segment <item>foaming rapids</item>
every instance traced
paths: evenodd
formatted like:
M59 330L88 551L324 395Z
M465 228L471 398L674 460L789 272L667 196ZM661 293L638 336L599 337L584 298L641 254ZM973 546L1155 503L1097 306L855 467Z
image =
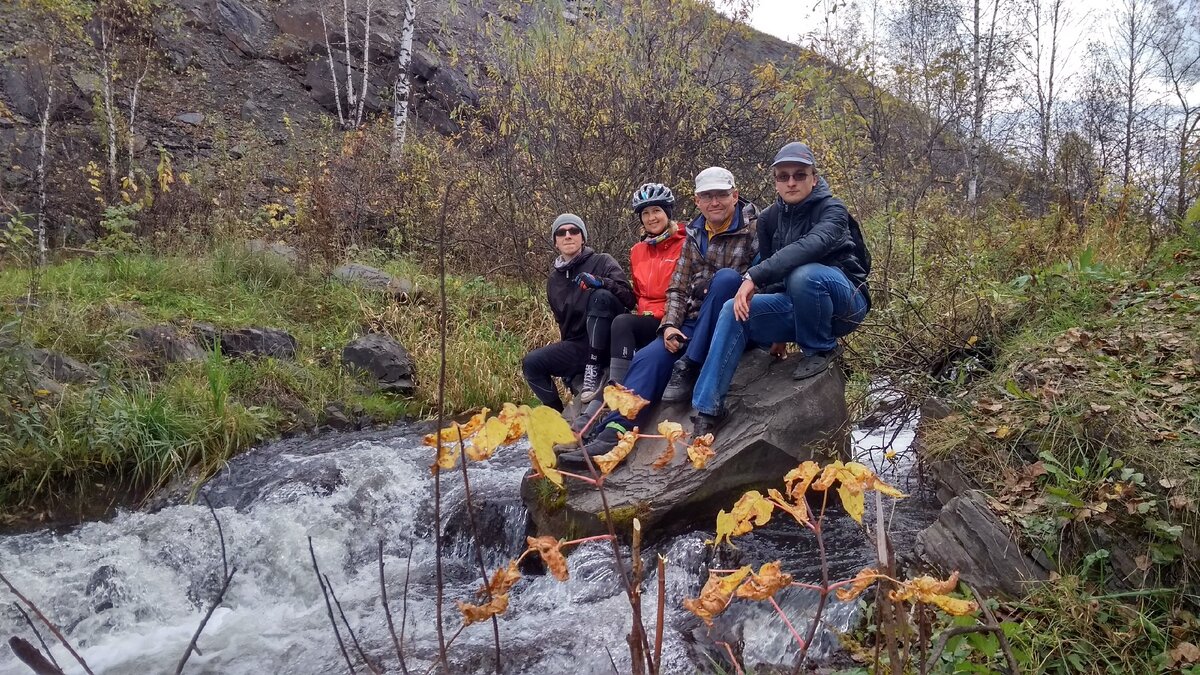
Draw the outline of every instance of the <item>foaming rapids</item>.
M345 672L346 668L311 563L308 540L363 651L386 672L400 672L381 601L377 547L383 541L386 589L398 632L403 613L405 654L410 672L422 673L437 659L435 553L432 541L433 490L429 449L419 446L420 435L410 428L288 439L240 456L202 490L220 518L234 579L188 661L186 672L234 674ZM153 513L126 510L107 522L86 523L63 533L46 531L0 538L0 571L57 623L97 674L172 673L223 579L219 537L208 507L199 502L166 507ZM663 673L707 672L728 661L720 641L740 648L745 666L793 662L798 648L769 603L735 602L712 630L681 608L682 599L697 595L710 567L784 560L783 568L805 581L820 581L815 541L810 533L777 518L771 525L737 541L740 550L714 559L704 540L712 537L711 528L668 537L647 551L642 613L650 636L654 633L657 553L667 557ZM499 621L504 673L628 672L629 607L613 563L610 543L584 543L568 555L571 580L563 584L532 569L511 592L509 608ZM524 447L512 447L489 462L470 465L475 524L488 574L524 550L528 519L517 492L527 466ZM480 579L460 471L442 474L446 637L461 624L453 600L473 601ZM826 535L833 578L846 577L873 560L872 547L850 519L831 511ZM492 626L485 622L465 629L448 650L454 672L494 672ZM858 617L854 604L833 602L827 609L813 654L825 655L837 646L833 631L847 630ZM816 595L793 587L777 597L800 631L815 609ZM855 433L865 459L911 441L911 432L900 429L900 435ZM0 608L0 636L37 640L11 602ZM933 517L928 505L903 505L893 517L896 531L915 531ZM0 674L29 672L6 648L0 655ZM65 649L52 645L55 658L70 673L78 669ZM338 626L353 660L359 659L343 625ZM907 475L907 467L885 466Z

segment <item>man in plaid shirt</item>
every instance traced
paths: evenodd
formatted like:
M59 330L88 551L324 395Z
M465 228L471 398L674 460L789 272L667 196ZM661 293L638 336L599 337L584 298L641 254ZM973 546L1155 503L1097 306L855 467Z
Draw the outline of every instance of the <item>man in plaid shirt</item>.
M691 399L691 390L707 355L717 319L725 302L732 299L758 251L757 207L740 197L731 172L721 167L709 167L696 175L695 200L702 214L686 227L687 237L668 289L666 309L658 330L662 337L636 352L623 385L651 402L661 400L682 401ZM585 466L584 452L593 457L607 452L615 446L621 433L649 422L650 410L648 405L637 420L630 420L614 412L599 423L600 431L581 451L567 452L559 457L560 466Z

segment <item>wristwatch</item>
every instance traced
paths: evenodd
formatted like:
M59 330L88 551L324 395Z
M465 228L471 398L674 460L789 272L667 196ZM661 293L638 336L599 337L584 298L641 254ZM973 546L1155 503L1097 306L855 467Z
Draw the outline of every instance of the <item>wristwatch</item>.
M747 272L742 275L741 279L744 281L750 281L748 282L754 283L754 281L748 272Z

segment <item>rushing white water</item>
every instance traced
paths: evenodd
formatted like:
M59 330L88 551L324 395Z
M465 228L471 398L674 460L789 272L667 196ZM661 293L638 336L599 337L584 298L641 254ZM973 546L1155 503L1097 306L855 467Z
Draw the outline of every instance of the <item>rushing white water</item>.
M382 609L377 561L378 541L385 542L385 580L395 621L400 626L407 566L409 571L404 645L410 671L423 673L437 656L434 547L430 538L433 502L428 453L413 430L397 429L281 441L238 458L205 488L223 525L229 562L238 569L223 602L213 615L185 672L230 674L346 672L311 563L308 537L364 652L389 672L401 672ZM110 521L83 524L65 533L41 532L0 538L0 570L62 628L94 671L116 675L172 672L222 581L220 546L214 522L204 504L172 506L153 513L123 511ZM618 580L609 543L584 543L568 555L571 579L563 584L546 575L527 574L512 592L509 608L499 621L505 673L544 673L628 672L629 605ZM770 604L735 602L712 631L680 607L683 598L696 595L710 566L784 560L784 568L811 582L818 579L814 541L793 524L774 524L738 541L740 550L714 560L704 542L712 530L670 537L645 555L651 571L656 552L667 556L667 605L663 673L709 672L714 662L728 666L721 640L740 648L744 665L792 662L798 649ZM525 450L513 447L491 462L470 465L470 477L483 553L489 572L523 551L527 517L516 493L526 468ZM447 637L460 625L453 600L472 601L480 573L468 531L461 473L443 475ZM847 517L830 518L827 540L834 575L845 576L871 560L871 547ZM467 627L448 650L455 672L493 672L493 640L490 622ZM815 594L792 588L778 598L801 631L815 607ZM36 643L32 632L11 602L0 608L0 637L19 636ZM853 605L834 602L825 612L825 627L845 630L857 615ZM651 572L645 584L643 614L650 636L654 634L656 576ZM868 455L881 458L888 435L856 433L855 442ZM0 674L29 672L6 648L0 654ZM68 673L81 671L63 648L54 645L52 654ZM823 631L814 652L826 653L836 645L833 635ZM365 672L343 624L341 633L358 672ZM912 439L906 430L891 445L898 448ZM914 507L914 529L929 513Z

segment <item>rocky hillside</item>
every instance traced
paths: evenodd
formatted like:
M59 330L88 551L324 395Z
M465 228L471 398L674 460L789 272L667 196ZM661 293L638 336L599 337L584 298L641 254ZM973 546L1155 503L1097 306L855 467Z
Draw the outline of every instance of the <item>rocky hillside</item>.
M239 148L223 140L240 138L244 129L255 128L267 143L285 152L292 133L336 122L336 106L318 1L309 0L169 0L153 22L157 56L143 90L134 136L142 165L153 167L159 158L159 144L181 161ZM419 10L411 71L416 128L450 135L459 128L452 114L458 106L477 104L484 71L479 55L484 49L481 26L496 16L519 31L529 29L536 8L526 5L509 14L500 0L422 5ZM39 136L36 126L45 91L45 71L29 53L27 36L37 33L36 25L14 2L0 6L0 49L13 57L0 60L0 195L30 212ZM57 57L68 84L55 89L49 172L52 178L51 211L57 194L76 191L82 167L89 161L102 162L101 80L95 45L76 40L65 58ZM372 10L367 115L390 114L403 7L397 2ZM801 55L798 47L749 30L735 41L726 63L714 65L746 72L756 63L787 61ZM327 6L329 41L334 46L334 67L343 78L346 71L341 13ZM363 5L352 1L349 23L355 73L362 75ZM584 20L592 10L573 1L563 12L567 20ZM125 109L128 81L118 82L118 107Z

